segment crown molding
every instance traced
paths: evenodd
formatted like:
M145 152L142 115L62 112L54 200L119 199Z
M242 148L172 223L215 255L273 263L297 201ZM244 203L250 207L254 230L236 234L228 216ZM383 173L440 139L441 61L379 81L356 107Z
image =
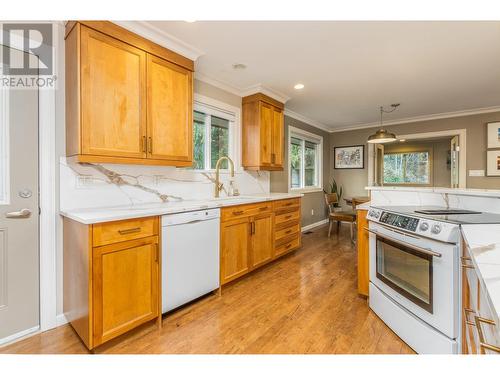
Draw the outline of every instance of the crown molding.
M284 104L290 99L290 97L278 91L265 86L260 83L253 85L246 88L242 90L242 95L240 96L247 96L252 95L257 93L261 93L266 95Z
M491 107L484 107L458 111L446 112L428 115L424 115L405 118L388 121L384 121L383 124L384 127L409 123L426 121L449 118L469 116L479 114L496 112L500 112L500 106L493 106ZM372 122L358 125L348 126L340 128L331 129L330 132L332 133L372 128L380 127L380 122Z
M307 117L295 112L288 109L285 109L284 114L285 115L312 126L329 133L332 132L331 128L324 124L315 120L313 120Z
M197 71L195 71L194 77L195 79L209 84L220 89L241 97L243 96L242 94L242 90L239 88L233 85L212 78L207 76L204 74Z
M169 34L146 21L111 21L114 23L126 29L152 41L181 55L195 61L201 56L205 54L203 51Z

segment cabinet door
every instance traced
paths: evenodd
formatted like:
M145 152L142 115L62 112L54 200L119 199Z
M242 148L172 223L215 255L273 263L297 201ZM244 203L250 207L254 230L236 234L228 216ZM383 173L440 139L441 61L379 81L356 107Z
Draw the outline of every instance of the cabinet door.
M251 255L250 259L252 268L256 267L271 260L273 256L273 236L272 225L273 221L272 214L255 216L251 221Z
M250 232L250 223L248 218L234 220L228 221L221 224L221 285L239 277L243 275L249 271Z
M145 80L146 76L146 53L118 40L88 28L82 26L81 35L81 134L82 138L81 145L82 153L88 155L140 158L146 157L143 140L146 135L146 113L144 105L146 96Z
M147 119L148 153L148 158L187 162L192 162L192 134L193 130L192 119L192 72L176 65L154 56L148 55L147 75L148 89L148 115Z
M260 156L260 166L272 166L272 139L273 117L273 107L266 103L260 101L260 148L259 152Z
M130 241L99 247L93 249L93 277L94 347L158 316L158 250L157 236L145 239Z
M282 167L283 165L284 134L283 113L281 109L273 107L273 117L272 140L272 158L273 166L278 167Z

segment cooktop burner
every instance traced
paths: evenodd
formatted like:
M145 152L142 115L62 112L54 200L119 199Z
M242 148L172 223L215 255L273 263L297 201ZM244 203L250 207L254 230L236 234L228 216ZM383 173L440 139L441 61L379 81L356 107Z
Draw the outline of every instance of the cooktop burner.
M424 209L420 210L416 210L413 212L418 213L420 213L428 215L450 215L471 214L481 214L481 212L468 210L454 209Z
M460 225L463 224L500 224L500 214L498 214L468 210L457 208L449 208L442 206L378 206L374 205L373 207L384 211L421 218L446 222Z

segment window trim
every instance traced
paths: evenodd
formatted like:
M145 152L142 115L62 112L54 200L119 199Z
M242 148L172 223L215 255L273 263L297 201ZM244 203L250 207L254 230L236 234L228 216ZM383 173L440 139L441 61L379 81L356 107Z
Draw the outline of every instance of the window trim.
M243 170L241 163L241 109L231 105L203 95L195 93L194 96L193 111L200 111L212 115L227 119L233 124L230 124L229 137L229 157L233 160L235 167L235 173L241 173ZM215 172L215 169L188 169L192 172L197 173L206 173ZM221 174L229 173L229 169L220 169ZM208 149L209 140L206 140L205 151ZM205 159L206 167L209 157ZM228 116L233 118L231 119L227 118Z
M288 127L287 144L287 163L288 185L288 192L299 193L309 193L323 191L323 137L319 135L291 126ZM297 188L291 188L291 167L290 146L292 137L298 138L304 141L309 141L317 144L317 154L318 156L316 161L317 167L317 185L307 187L303 186L304 182L305 171L304 154L302 155L301 172L301 187Z
M428 170L429 179L429 183L385 183L384 178L384 164L382 160L382 180L383 186L393 186L398 187L396 186L409 187L426 187L433 186L433 160L434 156L432 147L423 146L421 147L415 146L414 148L408 149L403 149L400 151L392 151L384 152L384 156L394 154L403 154L418 153L427 152L429 160L428 164L429 172Z

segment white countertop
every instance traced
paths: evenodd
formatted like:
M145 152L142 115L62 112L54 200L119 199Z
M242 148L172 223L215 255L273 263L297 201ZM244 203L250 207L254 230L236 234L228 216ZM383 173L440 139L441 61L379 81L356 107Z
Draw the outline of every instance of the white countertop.
M459 195L478 196L493 197L500 198L500 190L486 189L472 189L456 188L434 187L411 187L389 186L368 186L364 189L371 191L396 191L417 192L446 194Z
M487 225L462 225L461 228L463 236L469 248L472 260L477 272L479 280L486 291L490 306L495 315L496 321L500 323L500 224L491 224Z
M284 199L302 197L304 194L290 193L271 193L267 194L261 194L230 197L215 198L203 200L194 200L172 201L161 203L147 203L124 206L119 206L60 211L61 215L84 224L92 224L120 220L152 216L158 216L168 214L212 208L217 208L236 205Z

